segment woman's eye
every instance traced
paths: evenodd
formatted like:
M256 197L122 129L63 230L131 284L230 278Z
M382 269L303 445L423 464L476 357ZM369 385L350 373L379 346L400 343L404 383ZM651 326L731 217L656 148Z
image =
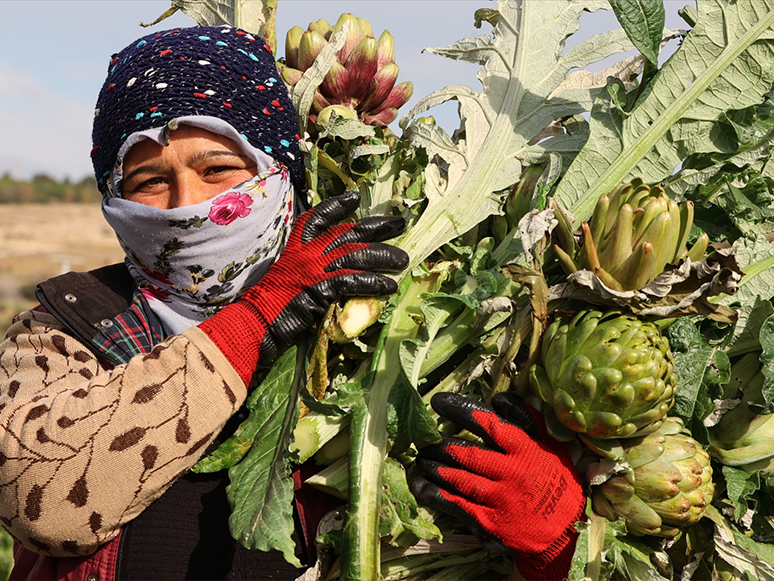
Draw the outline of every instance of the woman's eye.
M161 177L153 177L143 182L139 185L137 189L144 189L158 185L164 183L164 179Z
M164 178L160 177L152 177L154 178L147 179L135 185L129 184L129 187L124 189L125 193L139 193L143 192L154 191L158 189L161 185L165 183Z
M214 175L226 172L239 170L238 168L231 166L213 166L208 168L205 173L210 175Z

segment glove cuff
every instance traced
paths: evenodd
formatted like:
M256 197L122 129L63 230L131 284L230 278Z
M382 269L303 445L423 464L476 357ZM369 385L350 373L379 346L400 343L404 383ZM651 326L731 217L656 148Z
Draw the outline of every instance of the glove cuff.
M519 572L524 578L533 581L550 581L567 579L579 534L575 528L575 522L586 521L585 508L585 502L576 517L572 521L562 535L544 551L538 554L527 554L520 553L516 565Z
M219 349L234 368L244 382L248 387L259 362L271 360L276 354L277 349L268 331L268 325L264 317L252 302L240 300L227 306L198 326Z

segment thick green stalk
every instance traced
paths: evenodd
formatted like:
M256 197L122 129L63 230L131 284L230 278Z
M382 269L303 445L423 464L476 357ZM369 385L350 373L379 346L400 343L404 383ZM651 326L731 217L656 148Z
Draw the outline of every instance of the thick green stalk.
M352 412L349 490L349 504L343 532L342 571L341 578L346 581L377 581L380 577L380 546L379 525L382 490L382 473L388 445L387 426L387 400L392 387L399 378L400 368L398 364L400 343L405 339L415 338L420 328L414 316L418 313L423 293L435 291L438 283L436 276L413 278L409 276L402 281L400 299L394 310L389 324L384 327L377 349L374 354L373 381L365 397L366 403L355 407Z
M294 431L294 442L291 446L291 451L297 452L299 456L299 462L303 463L319 451L321 447L349 426L350 420L349 416L328 416L321 414L308 414L298 422Z

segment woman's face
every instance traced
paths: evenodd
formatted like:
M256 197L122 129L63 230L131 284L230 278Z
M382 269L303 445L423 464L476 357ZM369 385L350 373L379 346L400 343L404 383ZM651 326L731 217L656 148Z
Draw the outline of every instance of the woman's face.
M165 147L150 139L145 139L132 146L125 155L123 165L124 177L121 188L123 198L157 208L168 209L196 204L217 196L229 188L239 184L257 175L256 163L243 153L237 144L227 137L194 126L182 125L170 133L170 144Z

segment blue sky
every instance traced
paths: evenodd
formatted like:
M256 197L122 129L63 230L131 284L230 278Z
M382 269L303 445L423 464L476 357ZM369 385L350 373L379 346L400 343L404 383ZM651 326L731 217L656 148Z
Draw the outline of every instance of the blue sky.
M58 178L79 179L92 173L89 159L91 123L94 103L105 74L110 55L149 31L194 24L186 15L179 13L149 30L138 26L139 21L151 22L171 5L169 0L113 0L93 1L71 0L5 0L0 3L0 21L5 25L0 36L0 175L9 172L16 177L27 178L36 173L46 173ZM480 86L475 77L478 66L442 58L423 51L426 47L444 46L463 38L489 33L488 24L480 30L473 26L473 14L477 8L497 6L495 2L482 0L280 0L277 21L280 56L284 51L284 34L293 25L305 27L311 21L323 18L332 23L345 11L370 20L377 37L385 28L395 36L396 61L401 69L399 81L410 80L415 84L414 97L402 113L420 98L447 85L464 83L479 91ZM584 16L579 35L584 37L616 26L612 12ZM433 113L448 131L456 127L456 111L450 103ZM688 0L667 0L668 26L682 26L676 12Z

